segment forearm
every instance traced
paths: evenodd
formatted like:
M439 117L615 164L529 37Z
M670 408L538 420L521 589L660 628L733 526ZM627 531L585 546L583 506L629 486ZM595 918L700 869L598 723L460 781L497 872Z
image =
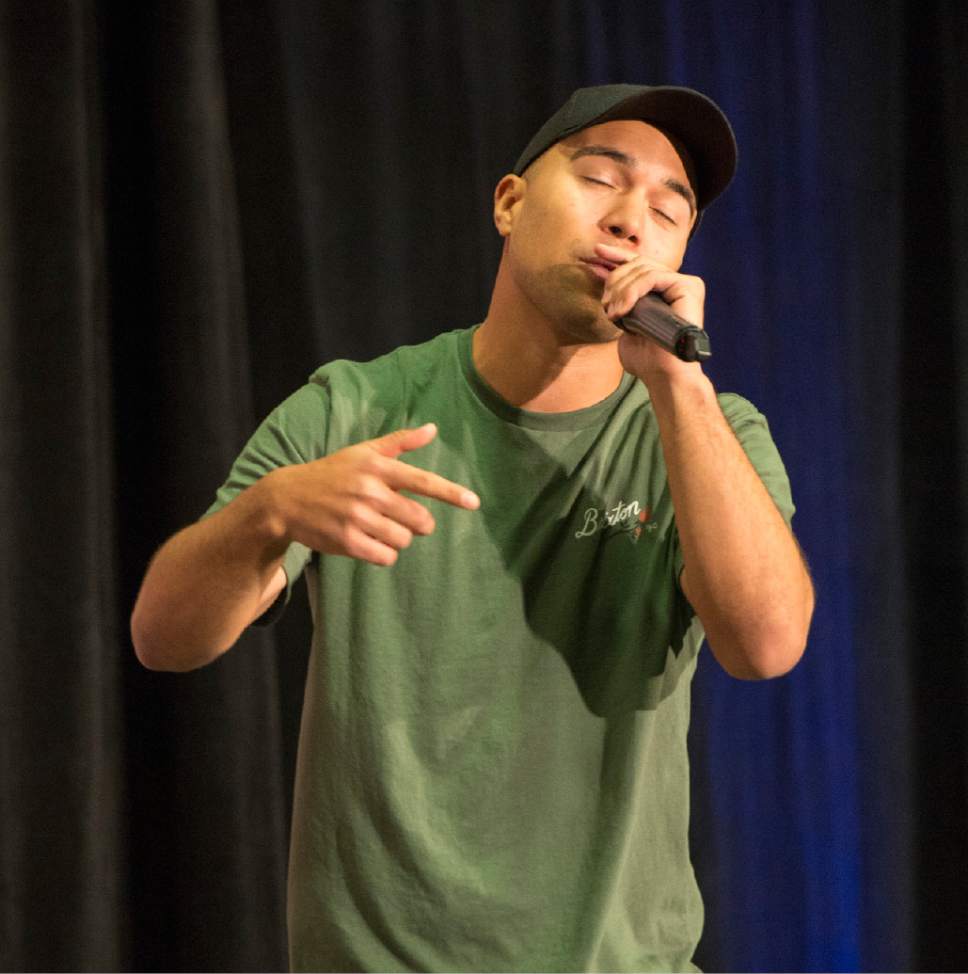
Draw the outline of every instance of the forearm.
M691 375L652 378L649 387L659 426L684 560L683 587L706 630L708 644L721 665L732 675L743 678L761 678L784 674L799 660L805 646L813 605L813 589L806 566L794 537L722 413L712 383L696 368Z
M286 582L281 563L292 541L318 553L347 556L381 566L394 565L399 551L434 529L434 520L427 508L402 492L440 500L466 510L476 510L481 501L465 487L398 459L402 454L426 446L436 435L436 427L430 422L419 428L398 430L305 463L285 464L274 468L217 513L175 535L160 550L149 567L132 615L131 630L139 660L151 669L189 670L206 664L231 647L245 628L267 608Z
M229 649L258 613L286 551L286 541L272 513L266 487L261 480L217 513L182 530L163 545L150 564L131 616L131 633L139 660L150 669L185 671L207 664Z

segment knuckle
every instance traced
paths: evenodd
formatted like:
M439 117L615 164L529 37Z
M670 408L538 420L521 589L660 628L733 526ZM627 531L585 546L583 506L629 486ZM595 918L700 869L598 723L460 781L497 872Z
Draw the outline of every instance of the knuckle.
M370 451L362 444L355 444L343 448L333 455L334 457L338 456L343 460L351 462L355 464L363 461L368 456Z
M378 439L373 441L366 441L357 443L345 448L345 452L352 456L356 462L361 466L368 466L373 464L381 455L376 448L374 444L380 442Z
M368 506L365 501L358 498L354 498L348 502L346 509L346 514L349 522L354 523L360 523L364 520L368 510Z
M373 474L362 476L358 485L358 494L360 498L366 501L374 502L380 500L383 496L385 488L383 482Z
M379 468L380 455L374 451L370 450L364 450L360 452L357 461L357 471L361 477L368 476L375 476Z
M364 557L361 546L359 544L355 539L347 539L342 548L342 553L352 558L360 558Z

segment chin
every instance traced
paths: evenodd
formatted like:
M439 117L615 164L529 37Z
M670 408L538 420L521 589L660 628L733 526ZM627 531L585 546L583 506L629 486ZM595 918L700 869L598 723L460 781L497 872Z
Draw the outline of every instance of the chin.
M558 333L567 344L602 344L616 341L623 332L605 314L601 304L602 285L589 289L588 275L581 271L577 276L573 267L569 266L563 269L557 268L541 278L541 289L535 288L533 293L538 296L532 300L547 320L553 322Z
M573 316L563 323L563 329L568 336L583 344L603 344L616 341L624 332L608 318L604 314L599 307L596 312Z

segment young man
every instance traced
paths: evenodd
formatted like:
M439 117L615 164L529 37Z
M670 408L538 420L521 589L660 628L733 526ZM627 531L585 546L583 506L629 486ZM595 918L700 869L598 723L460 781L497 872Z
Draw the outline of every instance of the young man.
M736 147L727 120L710 100L688 89L617 85L579 90L540 130L495 192L494 220L505 244L485 322L365 363L331 362L267 418L238 459L209 516L170 539L151 564L133 614L132 629L140 660L152 668L183 670L206 664L230 648L247 625L272 618L305 567L316 621L300 741L289 882L290 951L293 968L325 970L687 970L700 933L703 910L689 860L687 733L690 683L703 633L720 665L740 678L765 678L789 671L803 652L813 604L812 585L788 523L793 511L786 477L762 416L739 396L717 395L703 369L615 326L642 296L656 291L681 318L702 325L704 284L678 271L699 214L733 177Z

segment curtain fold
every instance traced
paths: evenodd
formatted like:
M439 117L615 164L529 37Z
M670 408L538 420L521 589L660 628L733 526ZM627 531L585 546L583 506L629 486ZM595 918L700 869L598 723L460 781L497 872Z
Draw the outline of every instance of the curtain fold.
M52 16L49 11L4 5L0 45L3 81L0 91L0 186L3 266L0 275L0 460L5 543L0 550L3 622L0 757L0 888L4 907L0 919L0 959L11 967L117 966L121 956L124 844L120 821L123 780L118 773L122 734L117 620L115 502L104 258L103 143L97 84L98 65L91 6L78 0Z
M237 167L232 149L220 11L215 2L168 2L155 5L117 5L104 25L104 68L110 93L105 106L112 133L106 182L112 303L111 328L119 479L120 603L128 612L151 553L166 537L202 513L255 422ZM140 969L276 969L285 965L284 890L287 824L275 648L272 635L252 632L225 661L189 677L147 673L136 664L127 639L122 642L126 747L120 773L130 789L126 820L129 919L126 928L127 965Z

